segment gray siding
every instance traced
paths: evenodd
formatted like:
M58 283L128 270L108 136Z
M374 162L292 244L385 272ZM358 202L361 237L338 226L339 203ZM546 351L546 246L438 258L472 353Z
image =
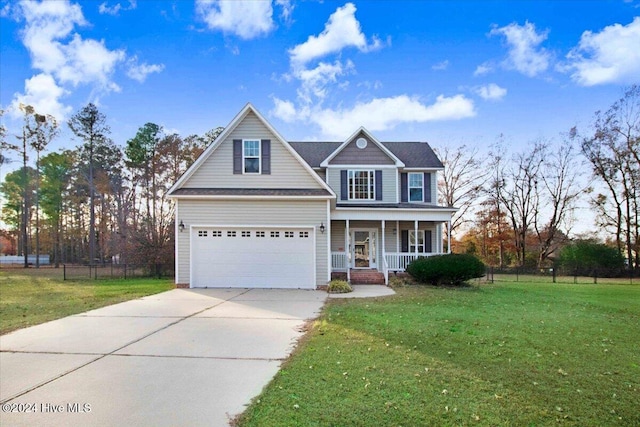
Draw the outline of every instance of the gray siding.
M397 203L396 194L399 188L399 176L396 168L382 168L383 185L382 189L383 195L383 199L380 201L371 200L365 202L367 203ZM326 181L336 194L337 196L336 203L363 203L363 201L356 201L342 200L341 195L340 168L328 168L326 173L327 179ZM368 169L375 170L374 166L370 167L364 167L360 169Z
M196 200L177 200L178 206L178 216L177 221L183 221L187 228L183 233L177 233L176 240L177 260L176 283L186 284L190 283L190 261L189 257L190 247L190 234L188 230L190 226L221 225L243 225L306 226L315 227L316 249L316 286L326 285L329 266L328 261L328 233L321 234L318 229L320 223L328 224L326 201L306 200L298 201L288 200L276 201L244 200L218 201Z
M359 134L348 144L331 160L329 164L334 165L338 165L342 164L349 165L393 165L396 163L388 155L373 142L362 134ZM367 146L363 149L358 148L355 141L360 137L364 137L368 141Z
M254 113L250 112L241 122L214 151L211 155L184 184L183 188L321 188L320 184L311 175L295 158L276 137L258 118ZM256 174L244 175L233 174L233 139L271 139L271 175L260 175Z

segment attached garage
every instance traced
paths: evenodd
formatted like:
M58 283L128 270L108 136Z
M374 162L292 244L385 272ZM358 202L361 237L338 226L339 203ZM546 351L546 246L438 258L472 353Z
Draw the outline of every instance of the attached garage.
M254 288L305 288L312 289L316 288L315 265L315 240L314 227L198 226L193 226L190 233L191 249L191 287L231 287Z

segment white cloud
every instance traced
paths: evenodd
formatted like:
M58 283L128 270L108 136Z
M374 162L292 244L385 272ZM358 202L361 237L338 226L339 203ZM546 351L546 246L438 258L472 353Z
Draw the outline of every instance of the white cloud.
M499 35L504 36L509 49L507 59L504 63L504 66L510 69L514 69L527 76L533 77L548 69L551 58L551 54L544 48L540 47L541 43L547 38L548 31L537 33L534 23L526 22L521 26L515 23L499 28L493 28L489 34L490 36Z
M25 81L25 94L15 94L10 110L13 117L16 118L23 116L19 109L20 104L30 105L34 107L37 112L41 114L50 114L55 117L60 121L64 120L72 110L70 106L65 106L58 100L67 93L64 89L57 85L52 75L41 73Z
M338 83L338 77L353 71L354 67L353 63L349 60L344 64L337 60L332 64L320 62L316 68L312 69L301 69L293 71L294 77L301 81L301 85L297 92L300 99L307 103L312 103L312 95L321 100L325 98L327 94L327 85Z
M136 80L141 83L145 81L148 75L154 73L159 73L163 71L165 67L164 64L148 64L146 63L138 64L138 59L136 55L128 61L129 67L127 70L127 76L132 79Z
M494 83L490 83L490 84L473 88L473 91L482 98L486 100L499 100L503 98L507 93L507 89L501 87Z
M361 51L366 52L381 48L383 44L377 37L373 37L371 43L367 43L366 36L362 33L359 21L355 18L356 6L352 3L348 3L342 7L339 7L329 18L323 31L317 36L312 35L308 37L307 41L289 50L290 58L294 68L303 66L311 61L325 56L332 53L337 53L348 47L354 47Z
M430 68L435 71L443 71L447 69L449 65L449 61L447 60L445 60L435 64Z
M298 114L294 105L291 101L282 100L276 97L273 97L274 104L274 108L270 112L270 114L288 123L295 122L298 118Z
M275 4L281 8L281 12L280 16L285 23L289 24L293 23L292 14L295 7L290 0L275 0Z
M137 8L137 0L129 0L129 6L125 7L122 6L121 3L117 3L113 6L108 6L107 2L104 2L99 5L99 14L108 14L114 16L118 15L121 10L123 11L132 10Z
M478 65L476 69L473 74L475 76L481 76L489 73L493 71L493 67L488 63L485 62L484 64Z
M601 32L597 33L586 31L582 34L579 44L567 54L568 64L564 67L564 71L574 71L571 75L572 79L579 84L585 86L612 83L637 83L640 75L640 17L635 17L631 23L625 26L618 24L605 27Z
M196 0L196 11L211 30L218 30L236 35L243 39L251 39L269 33L274 27L272 16L273 12L271 1L262 1L240 0L229 1L215 0Z
M435 103L428 105L406 95L401 95L395 97L377 98L367 102L356 103L352 108L341 108L337 109L319 108L296 111L293 103L274 98L275 107L272 114L286 121L305 119L319 126L324 136L332 138L344 139L361 125L372 131L382 131L394 128L397 124L408 123L420 123L434 121L456 120L476 116L473 102L462 95L447 97L441 95L437 97Z

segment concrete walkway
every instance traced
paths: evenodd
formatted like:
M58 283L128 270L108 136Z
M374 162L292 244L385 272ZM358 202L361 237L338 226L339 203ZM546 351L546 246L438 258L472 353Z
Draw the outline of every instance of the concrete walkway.
M0 426L113 426L117 425L190 426L226 426L230 418L243 411L250 399L257 395L277 372L282 361L289 355L302 331L305 321L318 315L327 296L326 292L294 290L207 289L201 290L178 289L95 310L17 331L0 337L0 399L2 403Z

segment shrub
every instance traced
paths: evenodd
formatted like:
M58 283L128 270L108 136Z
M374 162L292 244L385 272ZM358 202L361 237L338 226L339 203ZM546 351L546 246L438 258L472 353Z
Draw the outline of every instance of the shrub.
M406 272L419 282L431 284L435 286L442 285L460 285L469 279L482 277L485 272L485 265L477 258L470 254L448 254L435 256L419 258L410 263L407 267Z
M625 267L625 259L616 249L602 244L586 240L581 240L573 243L563 248L560 253L559 259L559 263L569 274L586 275L584 276L600 275L606 277L613 277L621 275Z
M349 283L343 280L333 280L328 284L327 291L329 293L348 293L353 291L353 290L349 284Z

